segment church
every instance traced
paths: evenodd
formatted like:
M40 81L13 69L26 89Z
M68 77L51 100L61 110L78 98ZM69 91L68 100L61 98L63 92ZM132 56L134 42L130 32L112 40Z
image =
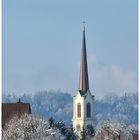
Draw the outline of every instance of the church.
M79 84L79 88L76 94L77 95L73 97L73 117L72 122L73 120L73 125L74 131L75 129L77 133L80 133L83 129L89 125L95 126L94 125L94 112L93 114L94 108L94 97L91 93L89 87L88 69L87 59L86 48L86 43L85 30L85 26L83 29L82 52L81 55L80 71Z

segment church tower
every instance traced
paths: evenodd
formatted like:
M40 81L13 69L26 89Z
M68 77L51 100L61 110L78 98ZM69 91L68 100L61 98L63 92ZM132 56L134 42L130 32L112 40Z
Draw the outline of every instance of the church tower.
M83 29L83 34L82 49L81 58L80 71L79 86L79 90L77 92L76 96L73 97L73 128L77 131L75 132L79 132L83 130L83 128L88 127L86 126L90 125L94 126L93 113L94 107L93 109L94 103L94 97L91 93L89 89L88 71L87 61L86 46L85 30L85 26Z

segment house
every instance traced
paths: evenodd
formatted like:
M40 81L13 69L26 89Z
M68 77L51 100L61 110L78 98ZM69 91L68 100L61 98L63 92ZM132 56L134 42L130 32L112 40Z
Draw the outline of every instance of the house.
M31 108L29 103L25 103L21 102L20 98L19 101L15 103L2 103L2 129L6 123L14 116L17 115L19 117L24 114L27 113L27 114L31 114Z

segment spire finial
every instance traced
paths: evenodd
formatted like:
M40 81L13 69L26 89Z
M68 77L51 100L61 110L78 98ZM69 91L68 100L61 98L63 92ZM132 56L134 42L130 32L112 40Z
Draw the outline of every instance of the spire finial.
M83 29L85 32L85 21L83 21Z

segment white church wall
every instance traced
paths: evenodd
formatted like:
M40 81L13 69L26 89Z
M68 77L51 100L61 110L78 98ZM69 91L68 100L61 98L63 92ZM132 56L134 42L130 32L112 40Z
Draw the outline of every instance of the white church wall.
M82 126L84 125L84 99L80 94L78 90L76 97L75 95L74 99L73 103L74 102L73 106L74 104L74 109L73 112L74 112L73 116L74 114L73 119L73 125L75 129L77 125L80 125L82 130ZM77 114L77 106L79 102L81 105L81 117L78 117Z
M86 96L86 97L80 95L79 91L78 91L76 96L74 98L73 103L74 101L73 106L73 126L76 130L76 126L79 125L80 125L82 130L83 126L87 126L89 124L93 125L93 108L94 102L93 104L94 99L93 101L93 97L90 92L89 90ZM89 103L91 104L91 117L89 118L87 118L86 113L86 104ZM77 115L77 110L78 112L77 107L78 103L82 104L81 105L81 116L80 119Z
M84 110L84 125L85 127L90 124L91 125L93 125L93 109L94 105L93 107L94 103L92 102L94 102L93 98L89 90L86 97L85 96L84 108L85 112ZM88 114L86 114L87 112L86 107L87 103L90 103L91 107L91 116L89 119L86 115Z

